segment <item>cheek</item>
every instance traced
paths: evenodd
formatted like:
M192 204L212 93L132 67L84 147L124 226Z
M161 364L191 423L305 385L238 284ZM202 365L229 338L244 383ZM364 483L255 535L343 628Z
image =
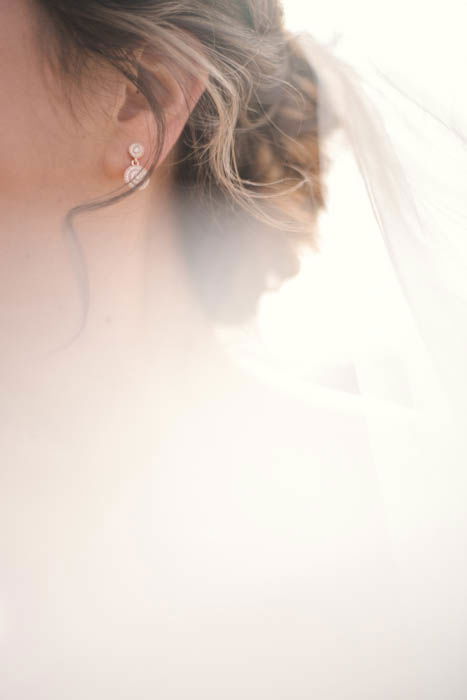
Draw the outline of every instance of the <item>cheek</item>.
M25 0L0 0L2 19L0 23L0 143L0 190L2 199L26 192L30 198L34 192L42 193L47 186L64 187L64 174L68 177L75 172L78 179L92 153L89 146L90 138L83 133L83 126L73 118L69 104L61 93L62 83L42 58L37 36L41 28Z
M0 27L0 100L1 127L0 132L0 178L3 190L38 176L41 172L44 155L47 151L50 136L49 129L54 127L44 88L44 78L41 74L38 50L35 40L32 18L27 10L28 4L20 0L18 3L8 2L2 8L2 21Z

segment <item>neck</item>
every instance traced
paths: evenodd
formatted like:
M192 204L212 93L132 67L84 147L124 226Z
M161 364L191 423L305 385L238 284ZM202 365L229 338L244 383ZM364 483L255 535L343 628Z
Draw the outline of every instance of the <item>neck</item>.
M209 326L191 290L185 266L177 247L176 227L166 187L162 181L156 188L149 188L111 206L79 217L75 221L80 255L87 278L89 300L84 327L82 327L84 290L76 263L76 248L63 232L62 224L65 207L55 202L34 207L34 217L10 205L1 232L0 284L4 321L0 330L3 365L9 375L38 364L74 362L102 364L103 371L128 371L141 361L169 369L185 362L188 348L203 354L215 345Z

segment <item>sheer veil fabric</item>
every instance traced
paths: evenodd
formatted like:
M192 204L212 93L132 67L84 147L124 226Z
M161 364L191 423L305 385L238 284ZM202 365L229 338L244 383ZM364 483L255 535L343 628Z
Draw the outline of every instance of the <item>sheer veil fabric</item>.
M467 371L466 179L467 169L465 104L447 86L438 100L411 71L390 74L387 64L369 61L355 42L342 38L331 45L303 32L299 38L319 79L323 159L339 163L322 224L323 268L310 263L309 283L315 285L300 324L309 328L310 345L259 380L250 377L252 347L230 347L232 356L243 368L238 374L203 366L187 404L176 403L169 379L156 415L152 398L160 396L162 383L145 376L141 394L116 387L117 401L95 416L85 394L86 421L79 432L78 415L48 417L38 424L26 398L20 397L17 423L6 410L2 450L10 459L1 473L0 541L4 574L0 585L0 696L6 700L312 700L464 700L467 689L465 666L467 565ZM327 139L328 120L337 118L339 128ZM255 371L263 362L255 348ZM82 398L77 381L72 397ZM326 329L334 342L323 343Z
M265 374L309 404L335 411L329 419L330 430L338 414L350 426L357 416L364 418L366 443L370 452L365 475L357 469L363 462L361 442L348 443L347 464L362 495L369 496L368 473L377 481L375 501L384 521L382 549L389 543L390 573L387 578L395 587L392 599L380 603L389 617L399 620L399 637L394 633L392 650L406 659L394 663L392 679L402 697L461 697L466 693L467 677L462 667L462 648L466 633L465 595L467 574L467 109L461 66L465 64L465 49L455 27L450 2L444 14L436 3L442 41L427 33L414 36L415 18L396 35L390 33L397 23L387 28L390 40L365 23L366 42L346 32L325 42L304 31L296 34L319 78L319 118L323 164L331 164L327 210L321 220L322 261L304 267L310 279L308 288L331 315L337 308L339 331L330 337L343 341L346 373L339 375L337 364L330 374L325 351L319 352L320 332L328 333L329 319L317 326L311 295L309 314L301 308L309 358L297 373L292 354ZM258 372L259 358L274 365L274 356L263 335L253 354L246 340L237 351L238 361ZM356 681L334 697L366 697ZM404 43L409 63L398 61L397 51ZM368 654L368 674L372 668L367 637L362 646ZM400 682L403 668L413 679ZM378 697L390 697L393 690L379 691ZM337 129L328 136L329 126L337 122ZM374 579L368 576L368 587L374 591Z
M437 71L429 72L436 61L423 53L429 39L410 36L415 57L406 69L375 49L373 53L344 36L328 47L303 33L300 40L319 77L322 94L320 119L325 130L330 113L339 121L342 152L353 160L374 218L372 245L355 231L357 222L348 219L346 237L351 237L354 254L348 260L364 259L352 275L362 274L367 283L364 293L345 288L354 303L345 302L350 324L354 321L352 358L357 384L355 408L366 416L375 476L379 481L395 565L406 588L407 619L412 621L415 646L425 638L425 659L439 668L437 688L421 685L417 697L461 697L466 690L467 678L459 665L460 641L466 634L465 593L467 582L467 221L467 104L459 73L465 47L457 46L452 14L447 21L452 40ZM323 139L323 157L334 152ZM444 41L436 44L437 58L444 48ZM340 251L344 256L350 249L347 240ZM432 646L428 634L439 640Z
M387 414L381 413L381 423L391 422L390 414L401 421L419 446L423 471L428 476L430 463L435 471L442 469L446 487L450 478L460 478L458 486L464 489L466 399L467 379L466 360L467 338L467 205L467 148L460 111L450 124L424 105L421 98L407 94L376 65L353 60L343 60L333 51L314 40L311 35L301 35L301 41L311 62L318 72L322 93L320 120L326 126L330 112L336 115L343 135L344 151L350 151L358 168L375 220L372 232L377 240L373 249L360 248L357 255L365 260L362 268L374 266L380 278L357 297L354 312L356 325L354 365L358 380L358 396L368 421L378 420L374 399L387 407ZM382 436L378 427L375 433L376 464L390 452L397 430L387 434L390 444L378 444ZM349 220L346 235L354 240L353 249L360 243L353 222ZM377 333L360 333L360 329L373 325ZM375 309L374 296L385 305ZM328 159L326 142L323 138L323 156ZM426 488L420 473L419 489ZM453 480L452 495L458 491Z

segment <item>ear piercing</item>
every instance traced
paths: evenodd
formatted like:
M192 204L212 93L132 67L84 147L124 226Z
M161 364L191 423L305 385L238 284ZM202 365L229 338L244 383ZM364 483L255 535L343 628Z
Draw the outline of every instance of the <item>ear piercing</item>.
M125 170L124 177L125 183L131 188L138 188L142 190L146 188L150 182L148 178L142 185L140 184L147 174L148 171L142 166L141 166L139 161L145 153L144 148L142 144L138 143L132 143L129 148L129 153L132 158L131 165Z

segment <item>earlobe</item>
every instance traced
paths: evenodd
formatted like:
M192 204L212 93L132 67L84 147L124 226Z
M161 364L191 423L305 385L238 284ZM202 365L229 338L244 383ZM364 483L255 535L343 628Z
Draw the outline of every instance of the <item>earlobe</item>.
M151 156L154 152L158 137L156 121L145 97L129 80L122 78L117 104L115 108L110 129L107 128L107 135L104 156L104 169L106 174L117 187L121 184L128 169L133 163L134 156L129 150L133 144L141 144L144 153L138 159L138 165L149 170L151 163Z

